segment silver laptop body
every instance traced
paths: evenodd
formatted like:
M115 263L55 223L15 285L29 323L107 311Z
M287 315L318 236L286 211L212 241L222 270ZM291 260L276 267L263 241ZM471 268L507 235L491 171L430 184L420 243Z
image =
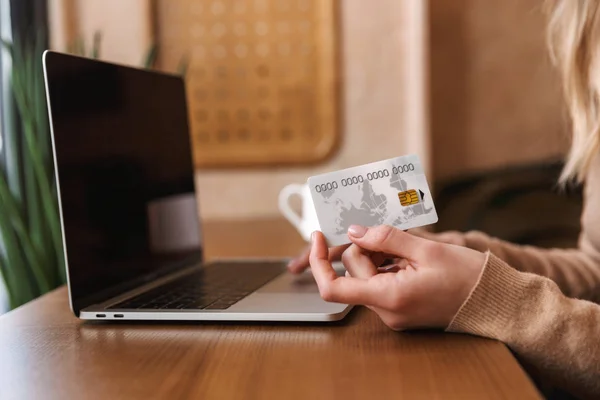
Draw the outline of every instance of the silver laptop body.
M342 319L350 310L351 306L322 301L310 272L296 277L286 273L285 259L241 259L204 262L201 227L198 215L184 81L179 77L48 51L43 58L64 251L71 309L79 318L89 320L202 320L225 321L333 321Z

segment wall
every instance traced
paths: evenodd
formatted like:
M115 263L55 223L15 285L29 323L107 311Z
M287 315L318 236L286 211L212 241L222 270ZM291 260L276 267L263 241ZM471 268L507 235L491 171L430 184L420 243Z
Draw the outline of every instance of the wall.
M51 49L64 51L77 39L83 39L86 47L89 51L92 44L94 34L99 31L102 35L102 42L100 52L102 59L131 65L140 65L152 41L152 30L151 3L147 0L53 0L48 2L51 35L50 40Z
M567 121L562 105L558 79L550 64L546 49L544 36L545 20L541 9L543 1L504 0L500 1L478 0L430 0L431 102L431 128L434 175L441 179L453 177L466 172L484 170L516 164L529 163L560 157L566 146Z
M343 79L343 142L338 152L330 161L317 167L222 171L198 171L197 176L201 212L204 218L240 218L277 215L277 196L280 189L290 182L303 182L311 175L413 152L418 153L428 162L425 75L425 3L421 0L380 0L376 7L362 0L340 0ZM82 31L89 36L97 28L106 32L104 58L120 62L135 63L140 49L148 40L146 12L148 3L140 0L124 2L116 0L110 2L71 0L76 3L74 14L65 16L64 7L55 6L53 31L60 38L60 31Z

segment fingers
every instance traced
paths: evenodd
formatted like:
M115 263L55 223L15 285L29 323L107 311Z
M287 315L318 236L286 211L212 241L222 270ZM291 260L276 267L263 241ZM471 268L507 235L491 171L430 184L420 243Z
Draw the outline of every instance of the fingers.
M367 281L351 277L338 277L329 260L329 252L324 237L321 232L316 231L313 235L313 242L309 258L311 268L322 298L327 301L348 304L361 304L376 305L378 297L378 293Z
M373 227L367 227L352 225L348 231L348 238L355 244L367 250L391 254L404 258L414 258L423 252L424 248L430 241L412 235L396 228L390 226L384 225Z
M309 265L310 246L307 246L301 253L299 256L291 260L288 264L288 270L293 273L300 273L306 269Z
M299 256L289 262L288 266L289 272L297 274L302 273L305 269L309 267L309 258L311 247L309 244L302 252ZM339 246L331 248L329 252L329 261L339 261L343 252L351 245L347 244L348 245Z
M420 228L416 228L408 231L412 235L437 242L450 244L462 246L466 246L466 242L465 235L458 231L447 231L436 233L429 232Z
M411 265L407 259L397 259L396 262L390 265L383 267L378 267L377 270L380 273L399 272L397 271L405 269Z
M343 264L350 276L361 279L368 279L377 274L377 269L376 265L373 261L370 254L353 243L352 245L345 250L342 255L341 258ZM381 258L378 253L374 256Z

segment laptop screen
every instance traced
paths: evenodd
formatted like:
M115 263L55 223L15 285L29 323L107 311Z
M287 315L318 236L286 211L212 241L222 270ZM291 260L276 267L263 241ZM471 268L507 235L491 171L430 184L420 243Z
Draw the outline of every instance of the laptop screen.
M160 275L188 266L202 257L198 217L194 193L194 174L187 116L185 88L182 78L47 51L45 58L46 80L53 133L72 306L77 314L86 306L99 302Z

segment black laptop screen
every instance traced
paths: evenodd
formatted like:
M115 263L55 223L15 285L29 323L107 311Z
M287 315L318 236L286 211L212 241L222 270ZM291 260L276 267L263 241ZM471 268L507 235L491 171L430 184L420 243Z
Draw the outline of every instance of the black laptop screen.
M182 267L191 259L201 259L201 252L198 217L195 206L193 166L188 126L185 90L182 78L50 52L45 55L45 63L64 230L72 304L76 313L84 307L157 275Z

